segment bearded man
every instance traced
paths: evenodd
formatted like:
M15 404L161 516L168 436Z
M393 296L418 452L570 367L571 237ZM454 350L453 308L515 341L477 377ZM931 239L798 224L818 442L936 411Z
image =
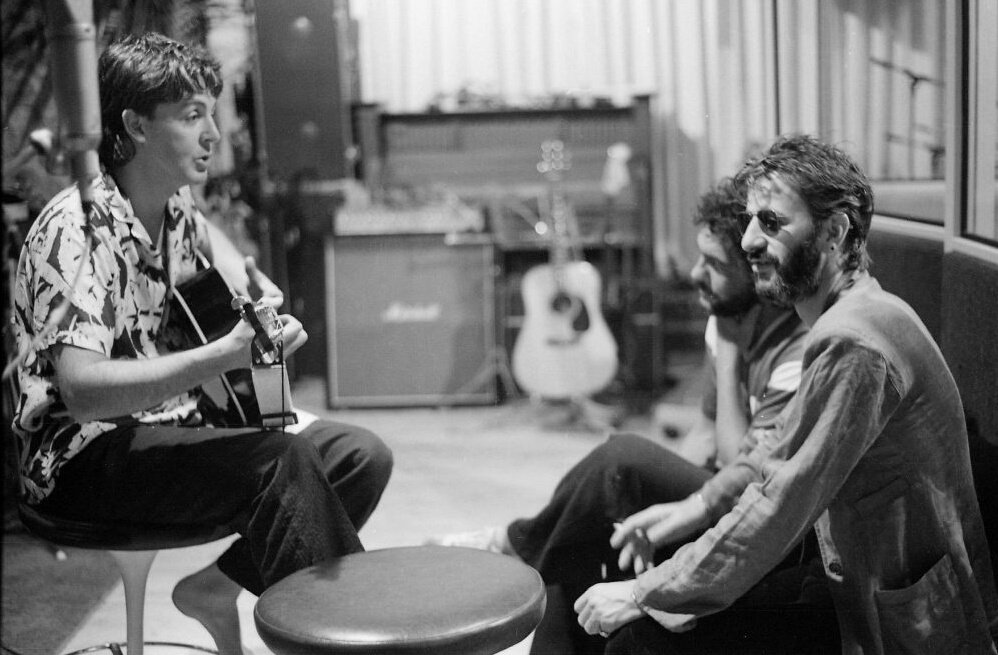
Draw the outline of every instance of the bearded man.
M792 305L810 330L806 339L800 388L781 417L775 441L759 443L706 483L699 494L702 503L682 516L656 521L628 521L612 536L615 544L640 543L645 532L656 541L706 531L665 561L630 581L594 585L575 603L579 622L590 634L613 633L606 653L689 653L687 638L669 629L724 610L755 584L814 528L839 623L843 653L861 655L995 653L998 611L992 567L972 478L966 426L957 386L935 342L912 308L885 290L867 270L866 241L873 213L873 195L868 179L844 151L805 135L779 138L762 157L748 162L737 177L748 189L741 244L750 262L759 296ZM740 652L775 652L744 645Z
M753 289L752 271L738 245L741 237L738 218L745 210L744 188L729 178L702 195L693 222L700 228L697 240L700 255L690 273L704 308L711 312L706 331L706 382L699 417L685 440L706 445L710 453L707 465L690 461L650 439L636 434L614 434L575 465L560 481L547 505L532 517L518 519L507 525L434 538L432 543L488 549L517 557L539 570L548 588L548 610L534 637L532 653L602 653L606 645L604 636L588 637L576 622L572 604L591 585L606 580L619 580L650 569L656 558L668 553L670 539L629 543L619 553L609 541L619 521L650 521L652 517L682 516L703 504L696 495L720 466L734 460L740 450L750 451L756 443L769 441L776 432L777 416L796 391L800 378L802 346L806 330L792 309L760 300ZM750 622L758 622L760 607L772 608L771 621L787 615L787 607L800 601L804 580L810 580L808 563L818 552L813 546L784 558L779 584L771 580L744 599L753 609L747 616ZM804 605L808 620L793 620L799 639L813 641L819 633L838 648L833 615L830 629L819 629L811 617L831 614L830 601ZM739 632L729 626L719 633Z

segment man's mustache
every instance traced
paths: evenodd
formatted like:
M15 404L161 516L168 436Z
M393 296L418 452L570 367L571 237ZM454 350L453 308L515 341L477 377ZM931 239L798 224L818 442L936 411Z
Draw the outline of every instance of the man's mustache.
M774 267L778 267L780 262L776 257L768 254L760 254L762 255L752 256L747 258L750 265L770 265Z

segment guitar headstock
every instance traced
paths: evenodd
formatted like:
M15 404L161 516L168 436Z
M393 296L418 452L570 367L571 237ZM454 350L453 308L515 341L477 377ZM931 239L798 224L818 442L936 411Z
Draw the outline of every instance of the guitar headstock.
M541 160L537 165L537 170L542 174L550 181L556 181L560 180L563 172L569 170L571 166L571 155L565 147L563 141L557 140L546 140L541 144L542 156Z
M243 296L234 296L231 302L232 309L239 312L242 319L252 326L256 335L253 341L253 359L255 364L272 364L280 361L283 355L283 325L276 311L273 307L262 302L253 302Z

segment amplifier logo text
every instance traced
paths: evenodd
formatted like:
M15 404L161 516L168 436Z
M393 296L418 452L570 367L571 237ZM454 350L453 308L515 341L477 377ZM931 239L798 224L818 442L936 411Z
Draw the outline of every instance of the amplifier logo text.
M434 322L440 319L442 308L440 303L412 304L399 301L395 301L381 312L381 319L383 323L423 323Z

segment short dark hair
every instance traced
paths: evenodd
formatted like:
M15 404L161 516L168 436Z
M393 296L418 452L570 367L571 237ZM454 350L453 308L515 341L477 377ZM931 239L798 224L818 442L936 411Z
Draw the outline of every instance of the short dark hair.
M865 270L870 262L865 246L874 209L873 195L869 180L852 158L837 147L820 141L811 135L797 135L781 136L762 155L747 162L736 177L747 189L760 180L778 176L793 188L805 203L817 224L825 221L835 214L842 213L847 217L850 227L844 243L846 269Z
M746 203L746 186L734 178L727 177L722 179L700 196L693 220L695 225L706 228L716 236L723 238L729 247L733 247L740 252L741 233L738 220L739 215L744 212Z
M129 35L107 47L99 59L98 70L102 126L102 140L99 150L99 159L109 169L116 169L134 158L134 146L123 125L122 112L129 109L149 118L159 104L181 101L193 93L207 92L217 98L223 87L220 66L204 48L184 44L157 33L150 32L140 35Z

